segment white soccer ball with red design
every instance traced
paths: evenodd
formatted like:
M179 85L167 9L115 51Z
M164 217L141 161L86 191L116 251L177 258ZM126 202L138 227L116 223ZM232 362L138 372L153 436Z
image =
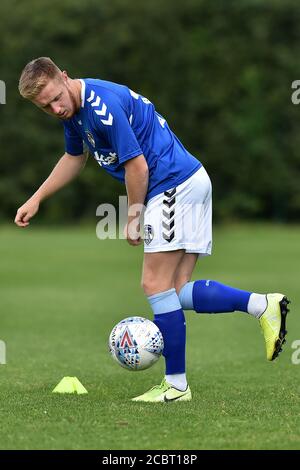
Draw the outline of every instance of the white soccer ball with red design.
M164 346L163 338L161 333L157 326L150 320L142 317L135 316L126 318L118 323L112 330L109 339L109 351L114 359L123 367L129 370L137 371L146 369L152 366L159 358L162 353Z

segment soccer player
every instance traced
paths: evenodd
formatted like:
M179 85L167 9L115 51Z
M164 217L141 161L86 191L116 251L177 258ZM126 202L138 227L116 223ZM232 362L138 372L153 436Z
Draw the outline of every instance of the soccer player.
M132 400L150 402L189 401L193 397L186 378L185 354L186 334L184 310L193 310L200 313L244 312L259 319L264 335L268 360L273 361L281 350L286 334L285 324L288 300L285 295L278 293L265 295L236 289L212 280L201 280L191 281L192 272L199 257L210 255L212 246L212 192L210 178L200 161L190 154L170 129L165 119L159 115L150 101L125 86L98 79L72 79L49 58L41 57L28 63L21 74L19 85L20 94L45 112L63 121L65 141L65 152L49 176L29 200L18 209L14 223L21 227L27 227L31 218L38 212L40 203L75 178L87 161L82 148L84 142L98 164L112 176L125 183L128 199L128 222L125 228L126 238L130 245L135 246L142 243L139 224L143 205L147 205L144 214L144 259L142 277L142 285L154 314L154 321L163 334L166 372L162 383Z

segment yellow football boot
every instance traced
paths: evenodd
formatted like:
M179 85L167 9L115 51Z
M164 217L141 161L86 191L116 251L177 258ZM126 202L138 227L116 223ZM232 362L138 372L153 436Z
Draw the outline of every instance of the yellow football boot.
M132 401L139 402L162 402L185 401L191 401L192 397L191 391L189 385L185 391L181 391L177 389L171 385L164 379L160 385L155 386L145 393L132 399Z
M273 361L279 354L282 350L282 345L286 342L285 337L287 333L286 328L286 317L289 310L287 306L290 302L284 294L276 293L272 293L266 295L267 301L267 307L265 311L259 319L262 330L265 338L267 358L269 361Z

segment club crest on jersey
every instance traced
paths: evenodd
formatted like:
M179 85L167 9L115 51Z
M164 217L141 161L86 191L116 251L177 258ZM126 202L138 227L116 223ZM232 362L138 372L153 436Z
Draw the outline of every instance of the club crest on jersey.
M95 140L91 132L89 131L85 131L87 136L88 140L93 147L95 147Z
M144 240L147 245L149 245L153 239L154 237L153 227L152 226L147 224L147 225L144 226Z

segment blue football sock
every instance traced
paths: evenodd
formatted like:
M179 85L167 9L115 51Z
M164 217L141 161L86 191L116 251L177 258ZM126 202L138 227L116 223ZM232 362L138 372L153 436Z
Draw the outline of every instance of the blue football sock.
M185 355L186 333L185 317L175 289L170 289L170 290L149 296L148 295L148 300L152 308L154 315L154 323L157 325L161 332L164 340L164 349L163 354L165 358L167 375L185 373Z
M220 313L238 311L248 312L247 309L248 304L251 293L249 292L227 286L215 281L207 280L200 280L188 283L183 286L179 294L179 299L183 309L192 309L199 313Z

